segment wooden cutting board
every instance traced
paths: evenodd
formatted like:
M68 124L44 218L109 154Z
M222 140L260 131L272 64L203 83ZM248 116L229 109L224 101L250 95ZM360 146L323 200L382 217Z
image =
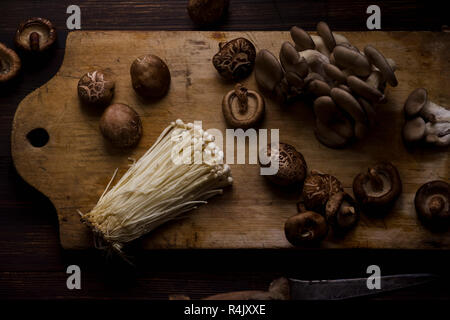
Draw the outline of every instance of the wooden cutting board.
M76 31L68 35L64 62L55 77L25 98L20 104L15 115L12 134L12 156L18 172L26 181L48 197L55 206L59 219L61 244L66 249L79 249L93 247L92 236L88 228L81 223L77 210L86 213L94 206L116 168L120 168L119 176L126 171L129 157L137 159L149 148L163 129L172 121L179 118L185 121L203 120L203 129L216 128L225 131L225 125L221 110L221 98L234 86L219 77L211 62L220 42L242 36L251 40L258 49L267 48L277 55L283 42L290 39L289 32L168 32ZM266 98L266 117L261 128L280 128L280 140L292 144L305 156L309 169L316 169L338 176L350 194L353 177L378 160L390 160L398 167L403 183L403 193L391 212L383 218L369 218L363 215L357 227L344 237L337 238L330 233L322 248L450 248L450 233L434 234L425 229L417 220L413 204L414 193L422 183L436 179L449 180L449 149L407 152L402 144L400 132L403 124L402 105L409 93L417 87L427 87L434 102L450 106L450 34L425 32L342 32L353 44L361 48L370 43L397 62L399 87L387 89L388 104L378 106L378 127L364 140L344 150L329 149L319 143L313 135L314 117L310 103L300 103L283 107ZM235 185L186 217L166 224L141 240L143 248L289 248L283 229L285 220L296 212L296 202L301 190L284 190L270 184L261 176L257 165L231 165ZM135 150L125 152L107 147L98 127L101 112L82 107L77 96L77 82L84 73L96 68L107 69L116 76L116 92L114 101L129 104L142 116L144 136ZM156 102L143 102L135 93L131 86L129 68L135 58L148 52L164 58L170 69L172 77L171 87L167 96ZM33 147L26 135L35 128L43 128L49 135L49 142L43 147ZM253 73L244 83L248 88L256 89Z

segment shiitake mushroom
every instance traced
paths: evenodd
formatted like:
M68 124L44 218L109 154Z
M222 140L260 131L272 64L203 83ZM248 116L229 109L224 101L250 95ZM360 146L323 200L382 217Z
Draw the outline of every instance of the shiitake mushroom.
M335 177L331 175L327 174L320 173L314 170L313 170L309 176L305 179L304 183L302 196L305 206L308 210L312 210L320 213L324 212L326 204L330 198L330 197L339 192L343 192L343 187L340 181Z
M303 155L299 152L292 145L281 142L278 145L278 150L273 146L269 145L267 149L267 156L275 160L278 156L278 170L276 174L265 176L273 183L283 186L293 185L294 184L303 182L306 176L307 170L307 165ZM263 167L267 167L271 165L271 162L267 164L259 163Z
M220 75L227 80L238 80L246 78L252 71L255 63L256 51L252 42L244 38L238 38L225 42L219 42L219 52L215 54L212 60L214 66Z
M334 231L339 233L344 232L350 229L356 225L359 219L359 208L356 202L350 195L346 193L341 191L334 194L330 197L326 204L325 211L325 215L327 220L329 224L333 227Z
M235 87L235 89L228 92L224 97L222 103L222 111L227 124L234 128L240 128L245 129L256 126L263 118L265 109L265 103L263 97L257 92L253 90L249 90L239 83Z
M106 108L100 120L100 129L103 136L115 146L119 148L128 148L136 145L142 136L142 125L140 117L135 110L127 105L119 103L115 103Z
M325 238L328 232L328 226L327 222L323 216L315 212L311 211L306 211L299 214L293 216L288 219L285 223L285 235L288 241L295 246L307 245L316 244Z
M52 24L50 20L43 18L32 18L20 24L16 32L15 38L14 40L17 47L26 52L43 52L47 50L55 43L56 39L56 31Z
M103 71L99 70L94 70L96 71L89 72L83 75L79 80L77 89L80 100L85 104L95 106L104 106L108 105L111 101L113 97L114 93L115 83L109 74Z
M417 190L414 201L416 211L420 220L428 227L435 230L446 229L450 223L450 186L447 182L439 180L428 182L423 185Z
M402 192L402 184L398 170L392 163L384 161L375 164L365 172L359 174L354 178L353 185L353 192L357 201L366 212L380 214L391 208Z
M132 64L130 70L132 85L136 92L143 97L148 98L158 98L164 96L167 92L170 86L171 78L170 72L168 67L164 61L156 55L149 54L138 57Z

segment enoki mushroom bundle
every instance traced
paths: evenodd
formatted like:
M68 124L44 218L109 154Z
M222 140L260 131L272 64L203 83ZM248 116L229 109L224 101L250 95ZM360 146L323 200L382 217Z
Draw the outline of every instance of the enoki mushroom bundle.
M233 182L229 166L223 163L223 152L214 144L214 137L192 123L184 123L178 119L165 129L151 148L138 160L129 169L113 187L108 191L109 187L114 179L117 170L94 208L88 213L82 216L82 220L93 229L96 236L96 247L110 247L120 251L123 244L138 238L170 220L205 203L207 199L222 193L222 189Z

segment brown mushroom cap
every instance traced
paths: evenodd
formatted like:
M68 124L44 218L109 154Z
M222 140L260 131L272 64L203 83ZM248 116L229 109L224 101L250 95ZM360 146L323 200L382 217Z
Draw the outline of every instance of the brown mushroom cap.
M304 30L296 26L293 26L290 30L290 34L293 41L294 41L296 50L299 51L303 51L309 49L315 49L315 45L314 42L309 34Z
M262 97L258 92L252 90L248 90L240 84L237 84L234 90L229 91L224 97L222 103L222 109L226 122L231 126L235 128L241 128L246 129L257 125L262 119L264 115L265 107L264 99Z
M336 129L331 127L324 124L318 119L316 117L316 126L314 132L316 137L319 142L326 146L330 148L339 149L344 147L352 140L344 137L336 132Z
M384 78L391 86L396 87L398 84L398 82L394 72L389 63L382 53L380 52L374 47L370 45L368 45L364 48L364 52L370 63L377 67L383 75Z
M312 210L318 212L324 212L325 206L330 197L334 194L343 190L341 182L335 177L331 175L327 174L323 174L315 172L311 172L311 174L305 179L304 184L302 196L306 207L308 210Z
M425 122L421 117L417 117L413 119L411 119L406 121L402 131L402 135L405 142L408 143L412 143L420 141L424 138L425 134L425 128L426 130Z
M223 17L227 10L229 5L229 0L189 0L187 8L188 13L190 17L194 23L201 26L205 25L209 25L219 21Z
M52 24L48 19L42 18L32 18L20 24L16 32L15 38L14 40L17 47L26 51L37 51L42 52L46 50L55 42L56 38L56 31Z
M353 192L357 201L365 208L370 211L387 208L394 204L395 200L400 196L402 189L402 183L398 171L394 165L389 162L380 162L368 169L368 172L361 173L356 176L353 182Z
M283 68L286 72L291 72L296 73L299 77L303 78L307 75L308 71L308 65L305 59L300 57L298 52L291 43L286 41L283 44L280 51L280 61Z
M421 221L430 226L431 227L447 227L450 220L450 213L449 209L450 205L450 185L444 181L436 180L423 184L416 193L414 201L416 211Z
M222 77L229 80L238 80L246 78L252 72L255 62L256 53L255 48L252 42L244 38L237 38L225 43L223 42L219 44L219 52L215 54L212 60L214 66Z
M324 125L328 127L337 134L347 140L353 137L353 129L351 123L345 116L342 112L335 104L331 97L327 96L323 96L318 98L314 101L314 112L317 119Z
M344 84L347 82L347 78L345 74L337 67L334 65L330 63L326 64L324 64L323 67L324 71L327 76L335 81L339 84Z
M324 42L329 51L332 52L336 45L336 42L332 32L331 31L327 23L320 21L317 25L317 32Z
M6 82L12 79L17 76L21 68L21 61L19 57L14 50L8 48L2 43L0 43L0 83Z
M329 96L330 94L331 89L329 85L325 81L319 80L318 79L310 82L309 82L307 90L311 93L317 97L325 96Z
M294 184L303 182L306 176L307 172L307 165L305 160L302 154L296 150L293 146L286 143L280 142L277 150L269 145L267 151L267 156L273 159L277 159L274 157L278 157L279 164L278 172L274 175L267 175L267 178L272 182L279 185L284 186L292 185ZM261 166L270 166L270 163L266 165L261 164Z
M413 91L410 94L405 102L404 106L404 110L406 117L410 118L418 115L427 102L428 98L427 90L423 88L418 88Z
M142 124L139 115L130 107L124 104L117 103L111 105L107 108L105 110L100 120L100 129L104 137L108 140L115 146L121 148L128 148L136 145L142 136Z
M170 86L171 78L169 68L163 60L155 55L149 54L147 55L141 56L134 60L130 69L130 73L133 87L138 94L144 97L149 97L156 98L164 96L167 92Z
M258 53L256 57L255 64L255 78L257 83L260 88L270 93L272 93L283 78L283 71L281 66L276 57L269 51L265 49L261 49Z
M357 101L358 101L360 105L363 109L365 112L367 119L368 119L369 127L375 127L376 119L376 112L372 104L363 98L362 97L358 97Z
M325 238L328 232L328 226L326 221L323 216L315 212L311 211L307 211L291 217L286 221L285 226L285 235L287 239L292 245L297 246L312 244L319 242Z
M359 217L359 210L355 200L348 194L344 192L338 192L330 197L326 205L325 212L326 217L328 222L338 231L345 231L355 226L358 221Z
M78 94L82 102L86 104L95 105L108 105L112 99L114 94L115 82L108 73L98 70L94 70L96 71L89 72L83 75L80 79L77 86Z
M350 75L347 79L347 83L348 85L351 89L353 91L357 94L363 97L372 102L377 103L383 100L384 96L378 89L370 85L356 76Z
M333 53L334 59L337 66L343 69L348 69L352 71L356 75L360 77L365 77L369 76L372 70L371 66L368 60L365 56L360 53L349 48L343 45L338 45L334 48Z
M335 87L331 90L330 94L334 101L337 105L348 113L355 121L355 122L359 122L363 124L367 123L367 119L364 111L358 102L353 96L353 95L346 91L340 88Z

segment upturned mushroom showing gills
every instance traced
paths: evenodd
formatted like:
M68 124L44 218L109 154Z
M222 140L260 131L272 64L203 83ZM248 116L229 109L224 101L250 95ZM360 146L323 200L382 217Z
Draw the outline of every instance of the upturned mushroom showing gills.
M244 38L237 38L227 42L223 42L219 43L219 52L215 54L212 60L214 66L220 75L226 79L231 80L240 80L249 76L253 69L255 62L256 53L255 48L252 42Z
M235 89L225 95L222 102L222 110L227 124L235 128L241 128L245 129L256 126L262 119L264 115L265 107L264 99L262 97L257 91L249 90L240 84L236 84Z
M328 225L324 217L316 212L310 211L306 211L291 217L285 222L285 235L287 239L292 245L296 246L309 245L316 244L325 238L328 232Z
M114 93L115 83L109 74L99 70L94 70L96 71L89 72L83 75L79 80L77 89L80 100L84 103L88 105L97 106L103 106L108 105L111 101L113 97Z
M20 24L16 32L15 39L15 43L17 47L25 51L36 52L41 52L45 51L51 47L55 43L56 37L56 31L52 23L48 19L42 18L32 18Z
M0 43L0 84L5 83L17 76L21 68L21 61L19 57L14 50L8 48L2 43Z
M159 98L165 95L169 89L171 80L171 77L169 69L166 63L160 57L150 54L136 58L132 64L130 69L130 73L133 87L138 94L145 98Z
M320 213L324 213L326 204L331 197L335 194L343 191L343 187L340 181L335 177L331 175L327 174L320 173L314 170L312 170L310 175L305 179L303 189L302 198L305 206L307 210L312 210Z
M446 181L436 180L423 184L416 193L414 201L416 211L420 220L427 226L433 229L444 229L448 227L450 222L450 214L449 210L450 204L450 186Z
M427 90L423 88L418 88L409 95L404 105L404 111L406 120L402 132L403 139L406 145L412 145L422 143L440 147L446 147L450 145L450 111L444 107L436 104L429 100Z
M341 191L332 195L329 199L326 204L325 213L328 223L332 226L335 231L340 232L344 232L350 229L356 225L359 219L359 210L358 206L356 202L350 195L346 193Z
M402 191L402 184L398 170L391 162L379 162L372 167L366 172L360 173L354 178L353 185L353 192L358 203L360 203L363 209L378 214L384 213L382 211L389 209L393 205L400 195Z
M293 146L286 143L280 142L278 146L278 150L273 146L269 145L267 149L267 155L271 161L267 164L261 164L261 166L270 166L272 161L276 161L278 157L278 170L276 174L266 176L268 180L278 185L285 186L301 183L305 180L307 169L307 164L302 154L296 150Z

